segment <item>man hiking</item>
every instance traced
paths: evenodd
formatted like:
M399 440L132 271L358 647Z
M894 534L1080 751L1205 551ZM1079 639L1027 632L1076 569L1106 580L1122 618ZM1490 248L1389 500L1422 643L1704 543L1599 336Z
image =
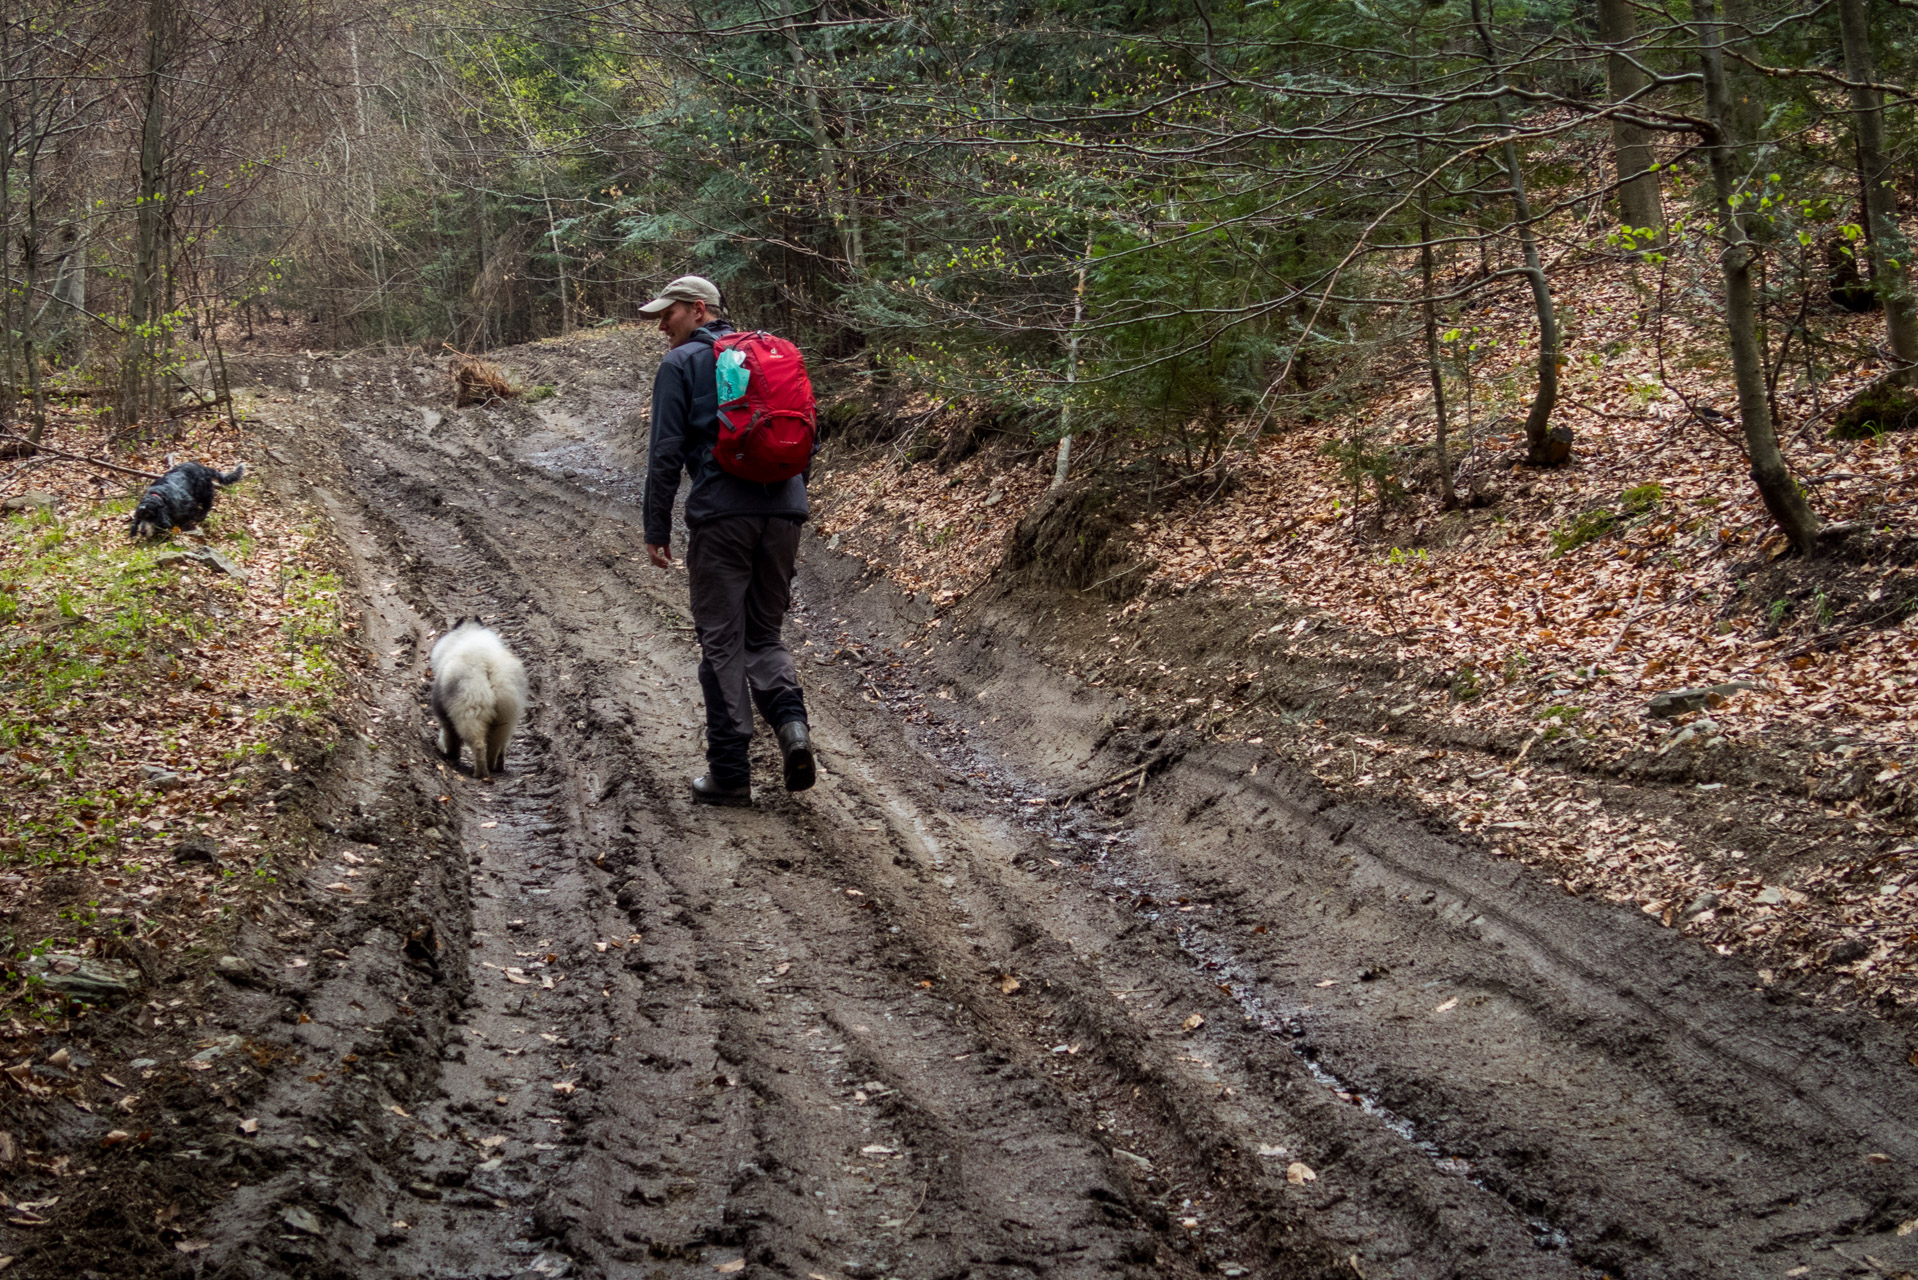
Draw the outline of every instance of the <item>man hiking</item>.
M671 568L671 514L682 470L691 477L684 516L690 533L685 554L693 619L702 654L698 674L705 701L708 772L692 780L695 802L734 805L751 804L748 746L754 730L753 704L778 734L786 790L804 790L815 783L815 764L802 693L782 632L802 523L809 515L804 473L772 484L743 479L720 466L713 452L720 435L714 342L735 330L724 318L718 287L700 276L680 276L639 311L656 317L671 346L656 374L652 399L650 451L643 511L647 554L656 567Z

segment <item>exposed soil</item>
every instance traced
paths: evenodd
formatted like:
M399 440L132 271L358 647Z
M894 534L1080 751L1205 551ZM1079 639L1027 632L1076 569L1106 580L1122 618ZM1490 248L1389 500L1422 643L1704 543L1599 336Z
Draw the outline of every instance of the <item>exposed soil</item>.
M1539 872L1381 805L1343 798L1264 748L1139 719L1121 699L1040 662L1019 636L1047 634L1033 600L1010 594L941 619L858 562L808 539L794 626L825 769L818 788L796 796L763 787L752 811L694 809L683 782L699 766L699 706L683 579L645 564L636 506L653 338L625 332L505 353L515 379L559 386L544 403L450 411L443 374L408 360L256 358L271 457L306 477L345 551L369 653L367 732L336 751L311 802L311 865L287 855L288 905L242 930L251 980L208 979L208 1018L237 1036L197 1070L178 1046L148 1068L146 1141L98 1145L114 1121L59 1100L34 1103L42 1147L101 1171L32 1226L0 1228L15 1275L993 1277L1094 1275L1818 1277L1918 1269L1918 1098L1918 1069L1898 1028L1858 1013L1809 1008L1637 909L1570 894ZM433 629L475 611L499 625L533 673L535 709L501 776L483 785L435 760L419 675ZM58 1175L38 1170L8 1188L15 1203L61 1194Z

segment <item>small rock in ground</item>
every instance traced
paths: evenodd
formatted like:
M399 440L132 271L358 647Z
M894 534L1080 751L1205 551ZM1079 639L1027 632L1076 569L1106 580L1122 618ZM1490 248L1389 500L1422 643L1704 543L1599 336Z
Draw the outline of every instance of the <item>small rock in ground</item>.
M55 496L45 491L31 491L26 493L6 498L1 506L9 514L36 511L47 514L52 514L55 508Z
M255 975L254 966L244 958L229 954L218 958L215 965L219 973L235 981L250 981Z
M176 844L172 851L172 856L176 862L192 862L213 863L217 862L221 846L214 838L204 835L192 835Z
M1714 720L1702 718L1676 731L1656 753L1660 756L1687 743L1704 739L1706 746L1718 740L1719 726Z
M311 1211L301 1206L291 1206L282 1211L280 1218L287 1227L295 1231L314 1236L322 1235L322 1227L318 1217Z
M248 573L222 553L207 547L202 554L202 559L211 566L237 581L244 582L248 580Z
M1707 891L1697 896L1681 913L1681 918L1688 919L1708 911L1715 911L1721 901L1720 895L1715 892Z
M1840 942L1833 947L1829 955L1829 963L1836 965L1849 964L1865 958L1871 951L1870 945L1859 939L1850 939Z
M234 1034L218 1038L208 1046L192 1056L190 1060L198 1062L211 1062L220 1057L239 1049L243 1043L243 1039L240 1035Z

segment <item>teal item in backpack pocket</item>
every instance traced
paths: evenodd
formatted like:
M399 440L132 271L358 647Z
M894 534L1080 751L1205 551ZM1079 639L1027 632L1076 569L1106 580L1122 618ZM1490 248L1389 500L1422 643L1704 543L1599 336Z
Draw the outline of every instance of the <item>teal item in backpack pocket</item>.
M743 350L734 348L721 351L717 354L715 365L718 403L722 405L738 400L745 396L749 380L749 371L745 366L745 354Z

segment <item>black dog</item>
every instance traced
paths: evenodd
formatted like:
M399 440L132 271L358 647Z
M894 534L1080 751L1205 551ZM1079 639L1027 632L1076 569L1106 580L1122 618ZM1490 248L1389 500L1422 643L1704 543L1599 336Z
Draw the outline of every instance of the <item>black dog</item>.
M132 514L128 533L134 537L164 537L175 528L190 529L197 527L208 515L214 502L216 484L224 486L238 482L246 473L244 461L225 475L197 462L186 462L173 467L147 489Z

